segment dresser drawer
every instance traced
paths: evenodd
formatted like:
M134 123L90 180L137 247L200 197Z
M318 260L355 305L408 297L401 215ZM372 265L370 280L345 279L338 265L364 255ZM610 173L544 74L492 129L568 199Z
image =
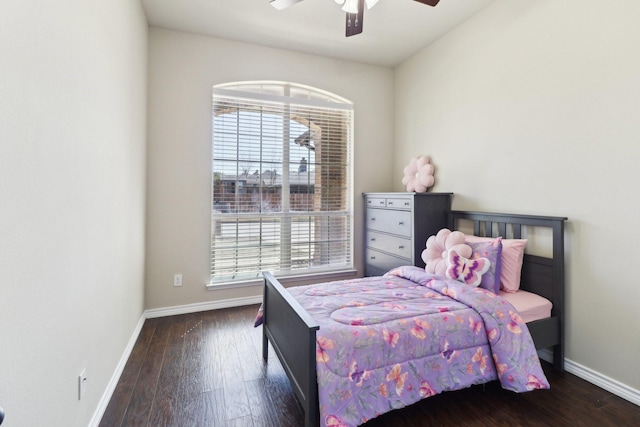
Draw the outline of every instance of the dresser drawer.
M368 229L392 233L410 238L412 235L412 222L411 224L412 215L410 211L403 211L379 209L367 209L365 224Z
M386 207L386 198L368 197L366 199L366 206L369 207L382 207L382 208Z
M405 238L381 233L374 231L368 231L366 245L371 248L380 250L395 254L402 257L406 257L408 259L412 259L412 240L409 238Z
M367 247L365 251L366 255L365 262L379 270L387 271L396 267L410 265L412 265L412 261L409 259L402 258L390 255Z
M407 197L403 198L386 198L386 208L400 209L411 210L413 206L413 198Z
M409 197L374 197L366 196L366 207L386 208L395 209L411 210L413 206L413 198Z

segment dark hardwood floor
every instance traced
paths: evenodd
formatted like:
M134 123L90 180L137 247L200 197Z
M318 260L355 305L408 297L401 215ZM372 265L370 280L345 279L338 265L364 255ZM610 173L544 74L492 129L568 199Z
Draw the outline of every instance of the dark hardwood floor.
M271 349L268 363L263 363L261 355L261 328L252 328L257 306L250 306L146 320L143 328L101 422L100 427L131 426L219 426L224 427L247 426L303 426L303 415L294 397L286 375ZM410 407L384 415L368 422L364 427L478 426L640 426L640 408L569 373L557 374L545 362L544 367L552 389L519 394L502 390L497 382L477 386L428 398Z

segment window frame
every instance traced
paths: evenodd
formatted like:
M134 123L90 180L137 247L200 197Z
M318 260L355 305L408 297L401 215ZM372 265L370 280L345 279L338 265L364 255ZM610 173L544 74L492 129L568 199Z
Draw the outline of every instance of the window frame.
M213 91L212 122L212 136L211 207L210 278L207 288L218 289L233 287L250 286L262 282L261 271L265 270L256 266L260 271L253 271L254 276L232 280L214 280L215 228L217 219L225 215L214 212L216 171L214 167L215 161L214 139L216 130L214 124L216 116L216 101L219 97L241 99L245 102L275 102L284 106L283 118L289 115L289 121L294 120L291 113L293 106L345 111L346 115L340 123L344 128L344 154L345 170L342 184L346 187L341 194L344 199L344 212L336 213L310 210L300 216L308 216L310 222L312 217L319 216L326 218L344 217L346 222L344 228L348 234L345 239L346 248L344 262L336 267L331 267L331 264L319 264L327 267L299 269L290 267L279 271L268 270L285 282L289 280L322 279L355 274L354 257L354 190L353 171L354 167L353 156L354 112L353 104L344 98L316 88L293 83L266 81L262 82L238 82L214 86ZM276 213L249 215L256 218L260 217L291 218L291 211L284 211ZM297 164L288 159L282 161L283 171ZM294 140L287 134L283 139L283 145ZM226 219L243 215L242 213L227 214ZM289 249L294 245L292 237L288 241ZM280 197L284 198L289 195L288 191ZM236 163L242 162L236 155Z

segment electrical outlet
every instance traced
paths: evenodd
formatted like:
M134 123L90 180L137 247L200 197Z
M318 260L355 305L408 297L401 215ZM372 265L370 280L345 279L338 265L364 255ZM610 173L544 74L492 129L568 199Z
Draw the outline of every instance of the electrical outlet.
M81 400L84 395L86 392L86 385L87 381L86 368L82 370L82 371L78 377L78 400Z
M173 287L178 287L182 286L182 274L175 274L174 277Z

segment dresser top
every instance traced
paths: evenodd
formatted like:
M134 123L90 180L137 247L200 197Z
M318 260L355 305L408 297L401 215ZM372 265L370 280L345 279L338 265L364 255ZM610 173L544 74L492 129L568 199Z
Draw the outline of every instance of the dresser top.
M373 196L398 197L415 196L419 197L430 196L434 196L453 195L453 193L443 192L427 192L423 193L409 192L365 192L362 196Z

